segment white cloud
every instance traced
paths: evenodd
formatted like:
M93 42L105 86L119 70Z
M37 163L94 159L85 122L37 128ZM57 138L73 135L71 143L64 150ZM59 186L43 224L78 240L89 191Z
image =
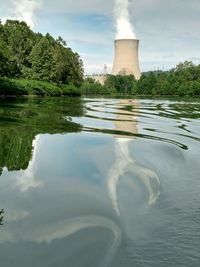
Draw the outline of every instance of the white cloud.
M41 8L42 3L41 0L10 0L10 4L8 7L8 13L7 17L4 17L3 20L4 21L8 19L16 19L21 21L25 21L31 28L34 28L35 22L35 12L40 8Z
M190 2L186 0L133 0L131 8L132 9L134 26L137 36L140 40L140 58L142 70L152 69L156 66L164 64L168 68L172 67L180 61L190 58L200 58L199 42L200 38L199 16L200 10L200 0L194 0ZM72 48L82 54L88 53L87 45L89 48L91 44L96 45L96 56L94 56L94 49L90 50L90 58L83 57L85 65L88 71L94 66L94 73L105 63L111 64L113 59L113 40L115 35L113 13L113 6L114 0L107 1L103 0L88 0L82 1L60 0L56 1L52 0L38 0L37 3L43 3L43 7L40 11L37 16L35 16L38 9L38 5L29 4L29 8L24 4L24 8L17 9L14 15L23 18L33 25L34 21L34 17L38 18L37 25L37 30L40 31L53 33L57 36L62 35L67 41ZM113 21L113 27L109 27L105 24L105 30L101 28L101 32L98 31L98 21L91 27L81 27L81 15L92 15L99 14L107 17L109 21ZM11 10L13 10L11 3L0 0L1 9L0 16L11 16ZM66 22L55 20L61 14L66 17L74 16L74 20L70 25ZM23 0L17 0L21 3L26 3L33 1ZM108 44L109 49L100 49ZM174 56L170 59L165 56L170 54ZM82 42L86 43L81 46ZM79 21L75 20L79 17ZM32 9L33 13L29 12Z

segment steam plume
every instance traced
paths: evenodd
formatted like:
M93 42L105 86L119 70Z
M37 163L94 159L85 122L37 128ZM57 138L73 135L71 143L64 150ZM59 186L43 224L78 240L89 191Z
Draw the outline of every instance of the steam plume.
M131 4L131 0L114 0L114 11L116 27L117 30L116 39L136 39L136 35L135 34L134 29L131 23L131 15L130 10Z
M16 19L21 21L25 21L31 28L34 28L35 24L35 13L41 6L41 1L39 0L11 0L12 6L12 11L10 17L6 18L4 18L4 22L7 19Z

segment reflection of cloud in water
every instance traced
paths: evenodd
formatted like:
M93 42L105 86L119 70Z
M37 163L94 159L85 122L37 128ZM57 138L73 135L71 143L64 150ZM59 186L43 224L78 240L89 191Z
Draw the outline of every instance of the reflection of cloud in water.
M116 160L109 172L108 177L108 189L112 204L118 216L120 216L120 201L122 201L119 196L118 191L119 184L120 180L126 173L131 174L130 178L129 184L133 189L134 194L134 179L137 178L145 187L148 194L148 205L155 203L160 194L159 188L160 186L160 181L156 173L149 169L138 164L131 156L129 151L129 147L131 140L125 137L115 136L116 143L115 144L115 148ZM120 115L120 119L124 118L121 125L119 120L116 125L115 122L116 130L123 129L125 131L133 132L137 132L137 126L135 121L130 122L131 112L127 115ZM123 100L122 105L126 104L126 100ZM135 101L131 103L136 105L137 103ZM127 104L131 102L128 99Z
M118 225L112 221L112 220L105 217L99 216L82 216L84 217L79 217L67 219L53 225L45 226L39 229L38 229L34 232L32 237L30 237L29 241L33 241L38 243L45 242L50 243L55 240L58 239L65 238L82 230L90 228L104 228L110 230L113 234L113 239L108 252L107 251L107 256L104 261L106 267L108 264L113 258L117 249L120 244L121 240L121 231Z
M65 238L79 231L84 229L96 227L100 227L105 228L112 231L114 236L112 247L113 251L119 245L121 238L121 233L120 229L116 223L115 223L111 220L105 217L95 216L85 216L83 217L79 217L67 219L53 225L45 226L41 228L36 230L36 231L30 239L30 241L34 241L38 243L45 242L49 243L57 239L64 238Z
M103 261L104 262L103 266L108 266L108 265L112 260L119 245L120 245L121 239L121 231L117 224L115 223L111 220L105 217L95 216L84 216L82 217L78 217L65 220L58 223L54 225L45 226L40 229L37 229L37 230L30 239L31 242L34 241L38 243L45 242L49 243L57 239L65 238L82 230L96 227L105 228L109 230L113 233L113 239L106 256ZM86 242L85 245L87 245Z
M9 222L17 222L22 220L30 215L30 212L21 210L8 210L6 216L6 221Z
M39 180L37 180L35 175L36 171L36 165L37 155L39 151L40 145L40 137L38 136L37 135L35 139L33 142L33 155L28 167L23 173L20 177L17 177L17 181L16 186L19 187L20 191L25 192L32 188L36 188L41 187L43 186L43 182Z
M121 237L122 233L119 227L115 222L108 218L101 216L95 216L91 215L89 216L75 217L59 221L55 223L50 222L46 224L39 225L34 229L36 230L26 231L15 233L7 231L4 231L1 237L0 243L9 242L15 243L21 241L30 242L34 242L39 244L44 242L49 244L54 241L67 238L72 235L77 233L80 231L93 228L103 228L110 231L112 234L112 239L109 243L109 247L105 257L103 260L103 266L108 266L111 261L112 261L116 251L119 246L121 242ZM86 241L85 246L88 245Z

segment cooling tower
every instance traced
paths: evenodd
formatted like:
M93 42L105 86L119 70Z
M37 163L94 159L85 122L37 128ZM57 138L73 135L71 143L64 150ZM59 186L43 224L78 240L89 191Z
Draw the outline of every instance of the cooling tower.
M141 74L140 71L139 65L138 54L139 40L135 39L118 39L120 40L115 40L115 56L113 68L112 73L114 75L134 75L137 80L140 79Z

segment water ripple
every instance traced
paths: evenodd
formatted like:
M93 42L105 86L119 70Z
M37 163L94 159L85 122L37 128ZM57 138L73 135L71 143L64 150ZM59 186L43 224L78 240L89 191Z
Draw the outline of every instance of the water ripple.
M199 128L195 129L190 129L190 121L194 119L200 118L200 104L197 102L192 102L160 100L148 100L126 99L85 99L85 116L81 118L73 118L73 121L82 125L83 127L83 131L97 133L107 134L115 137L124 138L153 140L168 143L179 147L187 151L189 148L185 140L192 139L199 142L200 138L195 135L195 131L198 133Z

